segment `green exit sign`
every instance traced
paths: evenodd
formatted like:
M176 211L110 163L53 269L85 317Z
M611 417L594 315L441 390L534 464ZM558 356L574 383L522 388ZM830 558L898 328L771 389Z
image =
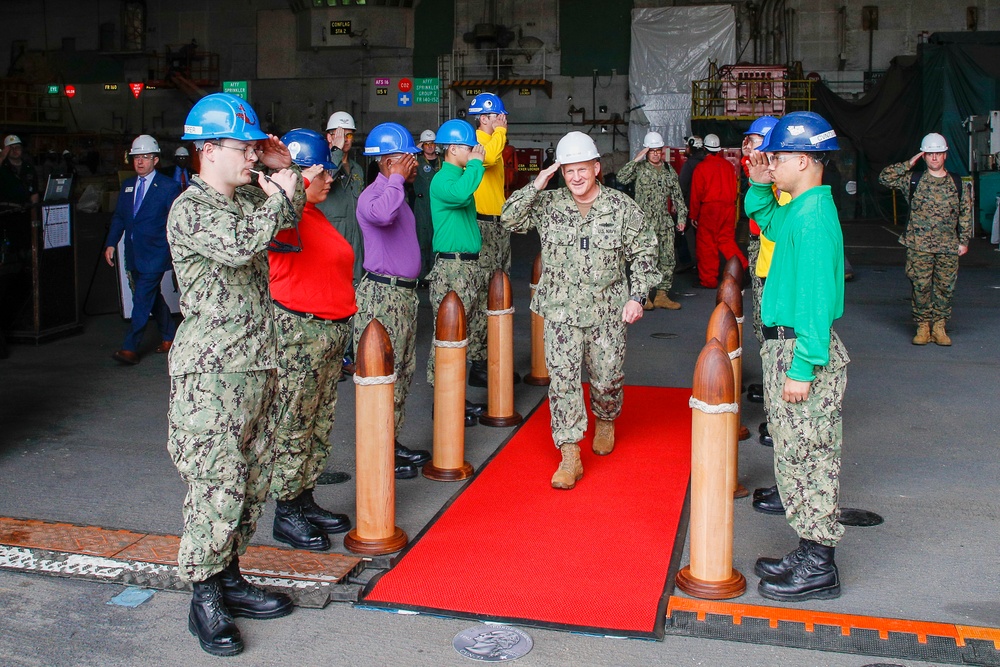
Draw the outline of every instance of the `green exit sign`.
M47 87L47 93L51 95L57 95L61 92L59 84L49 84Z
M249 100L249 81L222 81L222 92L232 94L242 98L245 100Z

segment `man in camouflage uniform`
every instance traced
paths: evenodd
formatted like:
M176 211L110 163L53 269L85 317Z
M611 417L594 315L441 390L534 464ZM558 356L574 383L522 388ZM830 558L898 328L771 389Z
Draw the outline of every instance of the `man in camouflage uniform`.
M765 598L787 601L836 598L840 595L839 573L834 558L835 549L845 530L839 522L839 481L842 441L842 402L846 385L849 356L831 324L844 313L843 236L830 188L821 184L827 151L839 150L836 134L827 121L813 112L793 112L783 117L768 134L762 146L747 156L750 185L745 201L747 214L759 224L761 232L776 243L763 294L761 312L764 345L761 351L766 405L774 447L776 482L787 521L800 537L799 547L782 558L759 558L754 570L761 578L757 591ZM778 205L771 183L792 197L786 206Z
M269 409L277 388L276 340L269 292L267 246L279 228L293 224L306 201L301 181L292 169L288 150L276 137L260 132L253 109L239 97L220 93L203 97L186 117L184 141L193 141L201 154L201 173L175 202L168 217L167 232L185 318L177 330L169 358L171 382L168 416L168 452L189 489L184 505L184 527L178 554L178 574L194 587L188 626L208 653L229 656L241 652L244 644L232 617L273 618L292 612L291 598L252 586L240 575L238 557L247 549L265 500L273 455ZM260 164L276 170L268 181L249 172ZM261 188L248 186L255 179Z
M413 185L413 209L416 221L417 234L421 252L421 279L423 282L433 266L433 251L432 247L433 227L430 206L429 192L431 180L440 168L441 162L438 155L435 140L437 135L431 130L426 130L421 133L417 147L421 149L421 153L417 155L417 175Z
M414 213L406 203L405 184L413 182L417 175L417 161L413 154L418 152L408 131L397 123L384 123L372 129L366 142L364 155L375 158L380 174L362 193L358 201L357 215L365 243L365 273L357 291L359 311L355 318L354 343L356 348L367 325L376 317L385 328L392 344L396 379L394 383L394 412L395 454L397 458L397 477L401 477L399 464L423 465L432 459L428 450L411 450L398 441L405 418L405 403L416 367L415 352L419 300L416 291L421 265L421 256Z
M910 204L910 217L905 233L898 239L907 249L905 272L912 285L912 312L918 330L912 341L913 345L926 345L930 340L941 346L951 346L951 340L946 331L946 324L951 316L951 302L957 278L959 258L967 252L972 233L972 207L964 196L959 179L944 168L948 146L942 134L930 133L922 140L921 151L909 160L887 166L879 175L879 183L907 194ZM922 174L912 170L921 159L926 163L926 172Z
M660 133L648 132L644 139L644 147L633 160L620 169L617 175L618 181L623 184L635 183L635 200L639 205L647 222L657 239L659 251L656 266L662 276L660 282L656 285L654 298L643 307L651 311L654 307L676 310L682 306L668 296L672 286L675 264L675 222L668 210L668 201L672 201L676 211L676 227L680 232L684 232L687 216L687 209L676 172L665 160L664 142Z
M640 320L649 288L661 278L654 265L657 242L638 205L628 196L599 184L600 156L592 139L581 132L570 132L558 142L555 164L539 173L533 182L512 194L504 206L500 222L509 230L521 233L537 227L541 240L543 269L530 308L544 318L545 357L550 376L549 395L553 439L563 458L550 483L557 489L572 489L583 475L579 444L586 432L587 418L580 381L581 365L586 363L591 379L591 406L597 423L592 450L599 455L610 454L614 446L614 422L622 409L626 325ZM567 187L547 192L545 186L560 167ZM631 269L631 290L625 271L627 261Z
M365 186L365 172L357 162L351 159L350 154L356 129L356 123L351 115L339 110L329 117L326 130L326 135L330 151L330 160L335 166L331 173L334 180L326 199L316 206L351 245L355 256L353 271L354 283L357 287L363 273L364 245L362 235L356 217L356 203ZM352 341L345 355L344 364L344 374L354 374L354 350Z

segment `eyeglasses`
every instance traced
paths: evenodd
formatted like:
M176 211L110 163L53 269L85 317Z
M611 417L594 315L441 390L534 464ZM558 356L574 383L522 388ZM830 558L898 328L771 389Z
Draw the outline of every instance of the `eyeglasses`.
M789 160L793 158L807 157L803 154L768 154L768 160L770 164L782 164Z
M254 144L250 144L242 146L234 146L224 145L220 143L216 143L217 147L242 151L244 154L245 159L249 160L256 156L259 157L263 152L263 150L259 148Z
M141 154L137 155L133 155L132 158L134 160L142 160L149 161L154 159L158 157L157 155L149 154Z
M345 139L349 141L354 139L355 133L350 131L345 133ZM334 134L335 130L329 130L328 129L327 134L331 136Z

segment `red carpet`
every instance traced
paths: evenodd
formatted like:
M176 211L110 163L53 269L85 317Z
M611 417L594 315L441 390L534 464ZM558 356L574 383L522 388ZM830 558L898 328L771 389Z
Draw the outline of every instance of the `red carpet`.
M585 475L572 491L556 491L549 484L560 458L551 438L548 403L545 399L512 438L407 549L397 565L375 582L361 604L583 630L637 637L661 636L671 563L690 474L690 389L626 386L623 414L616 422L616 447L612 454L603 458L592 454L593 421L581 447Z

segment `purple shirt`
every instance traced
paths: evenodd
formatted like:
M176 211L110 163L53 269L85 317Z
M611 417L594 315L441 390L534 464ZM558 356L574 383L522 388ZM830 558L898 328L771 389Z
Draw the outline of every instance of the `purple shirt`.
M369 272L415 280L421 271L421 256L416 231L415 216L406 202L403 177L395 174L389 177L380 173L374 182L363 191L357 202L356 217L362 232L364 244L364 255L363 268Z

